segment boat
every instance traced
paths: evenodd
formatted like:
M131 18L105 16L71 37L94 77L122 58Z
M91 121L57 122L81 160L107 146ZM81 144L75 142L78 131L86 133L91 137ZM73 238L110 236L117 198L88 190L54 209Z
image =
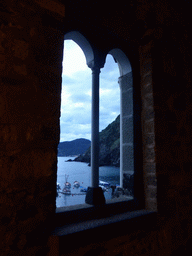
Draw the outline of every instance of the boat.
M71 195L71 190L68 188L63 188L63 194L70 195Z
M69 176L70 175L66 175L65 173L65 179L64 188L71 188L71 183L70 183L67 181Z
M70 191L71 185L67 180L68 180L68 176L70 175L65 175L65 181L63 190L63 194L70 195L71 195L71 189Z
M87 192L87 188L82 187L80 190L80 192Z
M76 181L74 181L73 186L77 188L81 187L80 186L80 182Z
M64 183L65 188L71 188L71 183L67 182Z
M99 179L99 184L100 186L109 187L110 185L110 183L104 181L100 181Z

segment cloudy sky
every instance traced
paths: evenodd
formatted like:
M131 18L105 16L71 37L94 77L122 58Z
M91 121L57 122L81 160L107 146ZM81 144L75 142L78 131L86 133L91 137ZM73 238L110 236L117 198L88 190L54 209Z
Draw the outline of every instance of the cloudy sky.
M62 95L61 110L60 129L61 127L60 141L70 141L79 138L91 139L91 86L92 84L91 69L87 67L85 57L80 47L71 40L65 40L64 45L64 59L63 63L62 86ZM118 65L114 61L112 56L108 54L105 65L100 74L100 131L102 130L117 117L120 112L120 91L118 82L119 72Z

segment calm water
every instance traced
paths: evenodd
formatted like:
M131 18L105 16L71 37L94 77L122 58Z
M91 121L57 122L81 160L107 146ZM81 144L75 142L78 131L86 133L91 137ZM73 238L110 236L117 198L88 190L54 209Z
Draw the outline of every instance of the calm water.
M58 157L58 166L57 181L60 185L62 191L65 181L65 175L69 175L68 180L71 184L71 195L66 195L59 193L56 199L56 206L59 207L85 203L85 194L84 192L83 196L80 190L82 186L86 188L91 185L91 167L89 167L87 163L75 162L66 162L66 160L70 159L74 159L74 157ZM120 169L117 167L108 167L104 166L99 168L99 180L109 182L111 186L112 185L119 185L120 181ZM111 199L111 189L107 190L109 191L104 192L105 198L107 199ZM72 186L74 181L79 181L81 185L81 186L80 188L76 188Z

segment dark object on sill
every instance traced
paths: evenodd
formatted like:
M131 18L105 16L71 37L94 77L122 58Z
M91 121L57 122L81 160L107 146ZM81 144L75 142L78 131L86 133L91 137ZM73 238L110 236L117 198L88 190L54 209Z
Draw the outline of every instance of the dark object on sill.
M101 205L105 204L105 199L102 188L100 187L97 188L89 187L88 188L85 200L86 203L92 205Z

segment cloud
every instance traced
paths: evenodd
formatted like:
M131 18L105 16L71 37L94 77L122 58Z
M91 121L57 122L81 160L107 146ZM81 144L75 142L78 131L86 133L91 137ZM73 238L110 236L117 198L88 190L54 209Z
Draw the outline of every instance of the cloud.
M61 124L61 128L60 141L75 140L73 139L82 138L91 139L90 133L91 129L90 121L88 124L81 124L77 122L73 122L71 119L71 122L64 122Z
M91 139L91 91L92 81L91 70L87 67L84 55L80 48L73 42L73 43L65 41L64 62L63 61L62 87L62 100L61 109L60 128L61 132L60 137L60 141L72 140L79 138L84 138ZM120 91L118 81L119 73L118 66L113 60L112 56L108 55L106 61L105 67L101 69L100 80L100 130L102 130L110 123L115 120L120 110Z

